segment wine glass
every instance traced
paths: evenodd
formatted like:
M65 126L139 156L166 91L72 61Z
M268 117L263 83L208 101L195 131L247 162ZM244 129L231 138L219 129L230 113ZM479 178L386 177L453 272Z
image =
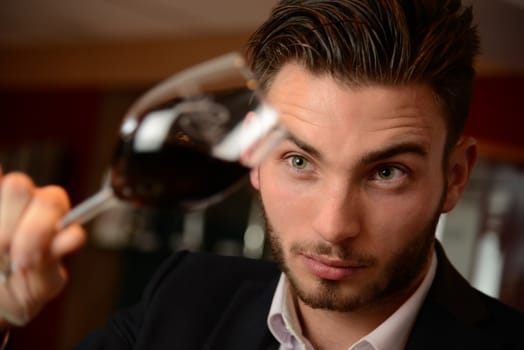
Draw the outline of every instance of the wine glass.
M138 99L131 107L121 123L117 144L107 180L100 191L71 210L58 224L60 230L74 222L83 224L111 206L118 200L128 201L137 206L169 206L184 211L198 209L219 201L231 191L248 172L250 167L256 166L286 135L284 128L278 125L278 112L265 101L257 89L256 81L239 53L233 52L189 68L158 84ZM0 266L0 275L7 277L9 264L3 260Z

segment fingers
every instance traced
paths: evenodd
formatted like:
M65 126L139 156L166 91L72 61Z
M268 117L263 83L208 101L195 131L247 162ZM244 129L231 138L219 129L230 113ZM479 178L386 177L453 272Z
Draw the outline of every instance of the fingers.
M58 259L80 248L86 242L86 234L81 226L74 224L69 226L61 232L56 233L56 222L63 217L70 207L68 196L62 188L55 186L37 188L29 177L22 173L10 173L2 178L0 190L0 251L7 251L11 248L11 253L17 266L24 267L32 263L36 263L43 258L42 253L46 251L50 257Z
M72 224L57 234L52 241L50 249L50 253L53 258L58 259L77 250L82 246L83 246L87 239L86 237L86 233L82 227L82 226L76 224Z
M49 248L53 238L56 233L56 224L70 208L69 200L67 195L63 189L57 186L49 186L41 188L34 189L32 199L25 209L24 214L20 219L13 235L11 245L11 255L14 265L19 268L26 268L40 264L44 260L50 258Z
M53 299L63 288L67 280L67 273L63 266L58 262L53 263L40 266L35 269L25 270L11 276L8 283L1 285L0 292L0 319L5 319L8 323L19 326L25 325L39 313L49 300Z
M31 179L23 173L11 173L2 179L0 190L0 251L8 251L11 240L19 221L32 198L35 187Z
M14 267L0 285L0 323L3 318L16 325L24 325L36 315L44 306L51 299L64 288L67 278L67 274L61 262L63 256L76 250L86 242L86 235L81 225L73 224L58 232L57 224L70 208L69 198L63 188L56 186L36 187L29 177L20 173L12 173L4 176L0 175L0 249L10 252L0 256L5 257L12 262Z

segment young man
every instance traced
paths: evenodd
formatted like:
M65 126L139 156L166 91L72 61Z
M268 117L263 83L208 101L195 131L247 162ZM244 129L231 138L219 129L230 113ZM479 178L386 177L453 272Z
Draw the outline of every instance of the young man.
M259 192L267 223L267 233L278 268L273 263L184 252L175 255L155 275L139 304L115 316L106 328L89 336L79 349L447 349L523 349L517 335L524 327L524 316L473 289L452 267L434 236L439 215L452 209L463 192L476 157L476 142L462 134L468 110L473 78L473 60L478 50L478 35L472 24L471 10L462 8L459 1L289 0L281 2L248 43L248 58L269 102L278 109L290 136L251 173L251 182ZM0 245L10 253L18 268L0 290L0 305L4 315L26 322L62 288L65 279L59 258L81 247L85 235L77 225L56 233L54 223L68 210L67 197L58 187L34 189L28 178L16 173L4 177L0 205Z

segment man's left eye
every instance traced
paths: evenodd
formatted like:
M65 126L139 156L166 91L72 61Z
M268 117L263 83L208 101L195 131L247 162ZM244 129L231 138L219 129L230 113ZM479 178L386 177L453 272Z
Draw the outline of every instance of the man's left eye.
M377 170L376 175L376 179L384 181L389 181L394 180L404 175L404 171L403 171L397 167L392 166L388 166L386 167L382 167Z

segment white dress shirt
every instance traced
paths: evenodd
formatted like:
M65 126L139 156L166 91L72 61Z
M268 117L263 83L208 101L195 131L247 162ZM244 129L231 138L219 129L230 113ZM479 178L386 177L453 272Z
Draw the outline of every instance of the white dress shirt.
M402 350L405 346L416 317L435 276L437 263L436 254L433 252L430 267L422 282L413 294L395 312L376 328L350 347L349 350ZM291 295L287 278L282 273L275 292L267 320L269 329L280 344L279 350L314 350L313 346L303 335L296 308Z

